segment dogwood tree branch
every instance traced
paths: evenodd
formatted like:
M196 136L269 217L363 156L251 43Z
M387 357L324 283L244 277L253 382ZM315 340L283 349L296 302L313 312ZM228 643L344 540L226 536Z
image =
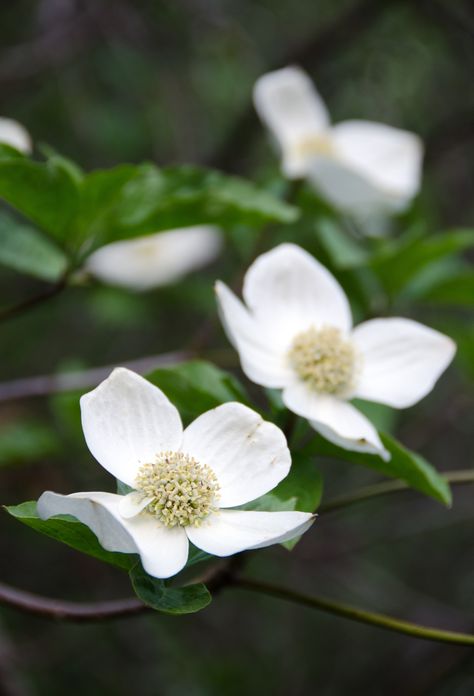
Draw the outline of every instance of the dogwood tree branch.
M428 627L399 619L384 614L363 610L353 606L318 597L306 595L291 589L252 579L235 576L228 570L223 572L220 568L214 576L217 591L226 587L234 587L271 596L342 617L347 619L426 640L474 647L474 635ZM51 619L79 622L91 622L129 617L153 610L136 598L131 598L91 603L80 603L48 598L11 587L0 582L0 603L25 612ZM212 577L209 584L212 590Z
M0 310L0 322L8 320L22 314L27 311L60 294L67 287L67 277L65 276L56 283L52 285L42 292L38 294L21 301L18 303Z
M151 610L137 598L131 598L91 603L72 602L59 599L45 597L12 587L0 582L0 603L30 614L41 616L46 618L82 622L100 621L106 619L119 618L141 613Z
M318 510L319 513L326 513L345 508L354 504L378 497L402 491L414 490L405 481L395 480L390 480L364 487L352 493L335 498L320 506ZM461 485L474 483L474 470L459 470L445 473L443 477L445 481L453 485Z
M88 369L81 371L58 374L34 376L0 383L0 402L9 400L26 398L36 396L44 396L94 387L109 375L113 368L120 364L141 374L146 374L156 368L173 365L196 356L191 351L175 351L158 355L147 356L133 360L119 361L113 364Z
M466 646L474 646L474 635L429 627L398 619L391 616L379 613L366 611L353 606L329 600L325 598L312 596L266 582L245 578L239 578L233 581L233 586L239 588L278 598L345 618L354 621L370 625L411 636L420 639Z

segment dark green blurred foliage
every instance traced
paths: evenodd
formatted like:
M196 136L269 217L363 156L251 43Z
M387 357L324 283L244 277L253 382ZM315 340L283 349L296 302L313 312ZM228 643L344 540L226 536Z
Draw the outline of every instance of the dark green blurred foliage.
M0 286L2 307L34 295L62 274L64 260L60 245L74 233L68 226L75 203L74 184L83 176L53 152L77 161L84 171L147 162L152 186L181 190L173 173L153 175L152 165L210 165L233 175L247 177L281 199L287 189L278 172L278 160L252 110L251 91L256 77L271 68L299 62L313 77L335 120L364 118L414 130L424 138L427 149L423 189L412 209L398 220L392 240L361 240L304 186L294 197L305 213L296 221L284 203L268 216L268 201L234 183L218 188L217 202L238 200L226 233L227 246L219 261L182 282L141 295L99 285L77 285L31 311L1 324L1 380L123 362L182 348L216 314L212 286L216 277L228 280L247 264L257 247L256 226L266 218L265 248L295 239L329 265L350 295L356 318L395 313L416 318L453 336L459 348L455 365L423 403L398 415L376 407L373 420L442 471L472 467L474 331L472 327L472 255L474 219L474 91L474 10L469 2L428 1L350 2L267 0L178 0L174 3L77 0L20 0L0 7L0 115L18 119L29 129L35 142L48 144L49 169L28 163L34 195L58 185L72 192L63 209L41 203L22 211L57 241L35 236L32 248L30 224L5 207L0 220ZM178 696L345 694L467 696L474 691L474 662L470 651L412 640L234 590L221 593L203 613L177 618L156 614L99 625L62 625L4 610L0 625L0 690L8 695L127 694ZM472 488L455 489L452 510L414 492L377 500L322 518L290 555L284 548L270 548L251 560L249 571L269 579L428 624L474 631ZM79 391L0 405L0 502L13 505L37 497L44 490L111 490L110 478L95 465L85 446L78 421ZM44 594L89 600L130 594L126 574L37 534L3 513L0 533L1 579ZM216 201L198 196L186 208L149 209L129 188L133 235L189 221ZM378 473L336 459L323 458L311 484L322 474L327 499L380 479ZM78 223L96 225L105 242L113 209L98 217L93 204L108 197L98 186L82 192L90 217ZM15 266L3 241L2 223L18 225L18 248L29 249L30 260ZM171 381L165 369L158 369L153 380L185 400L190 388L186 373ZM220 365L230 358L221 328L214 325L213 346ZM264 409L268 397L277 418L284 418L275 400L246 383L249 395ZM229 380L211 379L221 398L234 398L240 388ZM0 167L0 185L10 185L22 159ZM214 406L211 396L192 394L198 411ZM116 179L125 180L138 169L119 167ZM202 175L189 169L187 187ZM284 485L276 498L286 501ZM183 418L195 417L191 407Z

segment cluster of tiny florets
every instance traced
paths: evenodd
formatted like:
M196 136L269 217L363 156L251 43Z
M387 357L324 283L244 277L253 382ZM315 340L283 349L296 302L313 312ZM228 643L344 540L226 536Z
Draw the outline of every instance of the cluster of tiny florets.
M332 156L334 153L334 147L330 138L326 135L322 134L323 135L314 135L299 139L294 146L298 154L303 155L309 155Z
M340 330L334 327L323 327L319 329L312 327L308 330L300 333L296 336L288 353L289 362L300 378L309 384L311 388L320 393L341 396L347 396L353 388L357 367L357 355L353 344L343 336Z
M162 452L156 456L155 462L142 465L138 472L135 483L136 488L144 497L152 499L146 508L147 512L155 516L167 527L182 526L200 526L201 522L212 512L216 510L215 503L218 498L219 487L217 479L210 467L199 463L193 458L181 452Z

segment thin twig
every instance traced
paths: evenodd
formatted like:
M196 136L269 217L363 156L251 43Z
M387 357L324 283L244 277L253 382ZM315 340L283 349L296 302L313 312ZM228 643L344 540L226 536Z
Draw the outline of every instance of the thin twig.
M193 353L186 351L174 351L160 355L146 356L138 359L126 361L119 361L113 364L70 373L34 376L0 383L0 402L37 396L43 396L90 388L95 386L109 375L113 368L119 365L129 368L141 374L146 374L157 368L173 365L193 357Z
M12 306L0 310L0 321L5 321L15 317L37 306L61 293L67 287L67 277L65 276L56 283L37 295L28 298Z
M326 513L345 508L356 503L362 502L369 499L401 491L413 490L409 484L399 480L386 481L361 488L353 493L335 498L320 506L318 510L319 513ZM474 483L474 470L460 470L449 472L443 475L444 480L452 485L461 485Z
M235 587L275 597L345 618L354 621L374 626L395 632L401 633L424 640L467 646L474 646L474 635L434 628L398 619L388 615L364 610L345 604L319 597L312 596L265 582L246 578L238 578L231 583Z
M131 598L91 603L85 603L73 602L45 597L25 591L0 583L0 603L24 612L47 618L81 622L90 622L123 617L142 613L151 610L137 598Z

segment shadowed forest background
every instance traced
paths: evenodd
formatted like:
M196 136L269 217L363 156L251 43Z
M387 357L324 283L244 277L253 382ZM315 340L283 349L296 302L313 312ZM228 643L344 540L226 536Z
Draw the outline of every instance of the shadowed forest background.
M418 133L426 144L423 189L403 223L438 231L474 227L474 6L466 1L331 2L327 0L179 0L162 2L43 0L36 2L17 0L0 8L0 114L24 123L36 143L45 143L89 170L126 162L185 163L211 166L279 190L279 160L253 110L251 97L254 80L270 69L298 63L314 80L335 122L355 117L383 122ZM129 694L175 696L343 694L465 696L474 692L474 657L469 649L418 641L237 590L226 590L202 613L175 618L154 614L95 625L64 625L2 609L0 616L0 692L13 696ZM321 517L291 555L281 547L264 550L249 563L260 576L423 623L474 631L474 516L471 487L455 488L451 511L413 491L379 499ZM0 326L0 381L124 362L182 349L216 311L212 287L215 278L228 279L238 271L246 241L227 246L217 263L179 283L140 295L105 286L76 287ZM7 401L0 404L0 503L12 504L37 497L44 490L102 490L108 476L91 465L78 420L78 392ZM398 296L390 313L411 316L452 336L459 345L454 365L420 406L399 413L379 408L378 414L407 446L421 453L441 471L472 466L474 335L472 312L428 299L413 302ZM1 580L46 595L88 600L130 594L128 579L114 569L38 535L2 513L0 534ZM327 498L379 479L373 472L330 460L320 462ZM34 294L42 284L1 267L0 288L2 307ZM238 372L238 363L218 325L213 348L217 363Z

